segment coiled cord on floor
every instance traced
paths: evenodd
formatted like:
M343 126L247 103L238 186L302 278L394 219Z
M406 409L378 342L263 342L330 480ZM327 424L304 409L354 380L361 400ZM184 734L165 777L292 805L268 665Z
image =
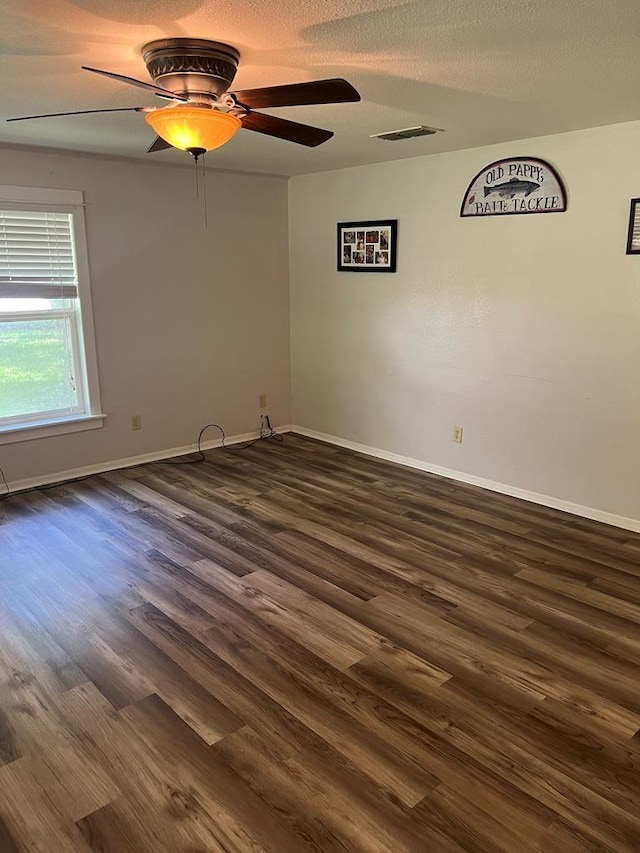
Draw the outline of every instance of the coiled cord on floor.
M174 465L197 464L205 461L206 457L201 445L204 433L211 428L217 428L222 436L221 447L228 452L232 452L249 448L261 441L272 440L280 443L284 443L284 436L278 434L272 426L268 415L264 414L261 417L260 433L258 437L242 445L234 445L230 447L226 445L226 436L222 427L215 423L206 424L200 431L197 438L197 447L196 452L197 458L193 459L175 460L168 461L162 460L155 460L155 462L163 462ZM97 475L141 466L140 462L131 465L107 470L79 477L40 486L36 486L16 492L12 492L2 468L0 468L0 475L6 491L0 496L0 502L7 499L15 494L23 494L34 491L45 491L69 483L81 482ZM142 464L155 464L151 462Z

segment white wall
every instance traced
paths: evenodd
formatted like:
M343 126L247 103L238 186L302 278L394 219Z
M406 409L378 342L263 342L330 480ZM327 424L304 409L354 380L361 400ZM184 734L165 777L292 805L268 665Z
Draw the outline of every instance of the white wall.
M640 194L636 165L640 148L640 121L489 147L293 178L289 186L293 422L314 430L443 467L633 519L640 518L640 257L625 256L629 198ZM570 207L565 214L459 219L459 207L468 182L483 167L498 158L520 155L541 156L556 166L566 181ZM336 222L384 218L399 219L398 274L337 273L335 257ZM452 443L453 425L464 426L464 444Z
M204 226L201 206L195 197L194 173L187 168L132 161L7 149L0 149L0 184L79 189L85 192L88 247L103 410L108 414L104 429L0 446L0 465L11 482L192 444L200 427L213 419L231 435L253 431L259 426L258 395L266 393L273 424L289 423L289 327L287 225L287 183L284 179L213 172L209 158L208 189L208 230ZM132 433L129 418L140 413L144 429ZM214 430L205 438L217 438Z

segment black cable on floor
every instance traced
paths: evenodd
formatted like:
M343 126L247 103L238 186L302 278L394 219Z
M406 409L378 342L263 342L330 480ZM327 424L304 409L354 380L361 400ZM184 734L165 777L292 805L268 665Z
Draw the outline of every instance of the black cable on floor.
M228 452L246 449L264 440L273 440L279 443L284 443L284 436L278 434L272 426L268 415L261 415L260 435L255 439L243 445L238 445L230 447L226 445L226 434L220 425L213 423L206 424L199 432L197 440L197 458L181 460L158 460L146 463L135 463L131 465L102 471L96 473L21 490L15 493L11 491L3 470L0 467L0 473L6 492L0 496L0 502L15 494L24 494L34 491L44 491L56 488L62 485L80 482L102 474L139 467L150 464L162 463L175 465L196 464L205 461L206 457L201 445L204 433L210 428L215 428L219 430L222 436L221 447Z
M261 417L260 435L257 438L243 445L240 445L233 448L225 448L231 450L238 449L242 450L250 447L264 440L273 440L279 443L284 443L284 436L278 434L272 426L268 415L264 413Z
M278 434L272 426L268 415L264 414L261 418L260 434L257 438L242 445L235 445L231 447L226 445L226 436L222 427L215 423L211 423L204 426L201 430L198 436L196 453L198 454L196 459L175 460L167 462L167 464L183 465L186 464L198 464L205 460L205 454L201 447L202 437L206 430L210 428L217 428L222 436L221 447L229 452L246 449L264 440L273 440L279 443L284 443L284 436Z
M165 462L168 464L178 465L191 464L196 464L204 461L206 457L201 448L202 435L210 428L215 428L219 430L222 437L221 446L223 449L227 449L225 442L226 437L222 427L215 423L208 423L199 432L197 440L197 450L195 451L198 455L198 458L194 459L174 460Z

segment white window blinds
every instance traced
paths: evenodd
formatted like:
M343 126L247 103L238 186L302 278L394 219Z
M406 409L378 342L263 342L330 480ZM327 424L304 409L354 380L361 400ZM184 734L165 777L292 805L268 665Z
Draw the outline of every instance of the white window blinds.
M75 264L72 227L72 214L61 212L45 212L26 210L0 210L0 298L26 298L35 297L51 299L68 299L77 297L77 278Z

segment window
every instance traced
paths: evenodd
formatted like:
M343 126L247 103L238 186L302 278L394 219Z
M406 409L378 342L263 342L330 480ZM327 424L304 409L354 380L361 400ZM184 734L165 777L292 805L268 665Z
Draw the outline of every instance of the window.
M100 411L90 298L82 197L82 192L0 186L0 443L101 426L104 417Z

